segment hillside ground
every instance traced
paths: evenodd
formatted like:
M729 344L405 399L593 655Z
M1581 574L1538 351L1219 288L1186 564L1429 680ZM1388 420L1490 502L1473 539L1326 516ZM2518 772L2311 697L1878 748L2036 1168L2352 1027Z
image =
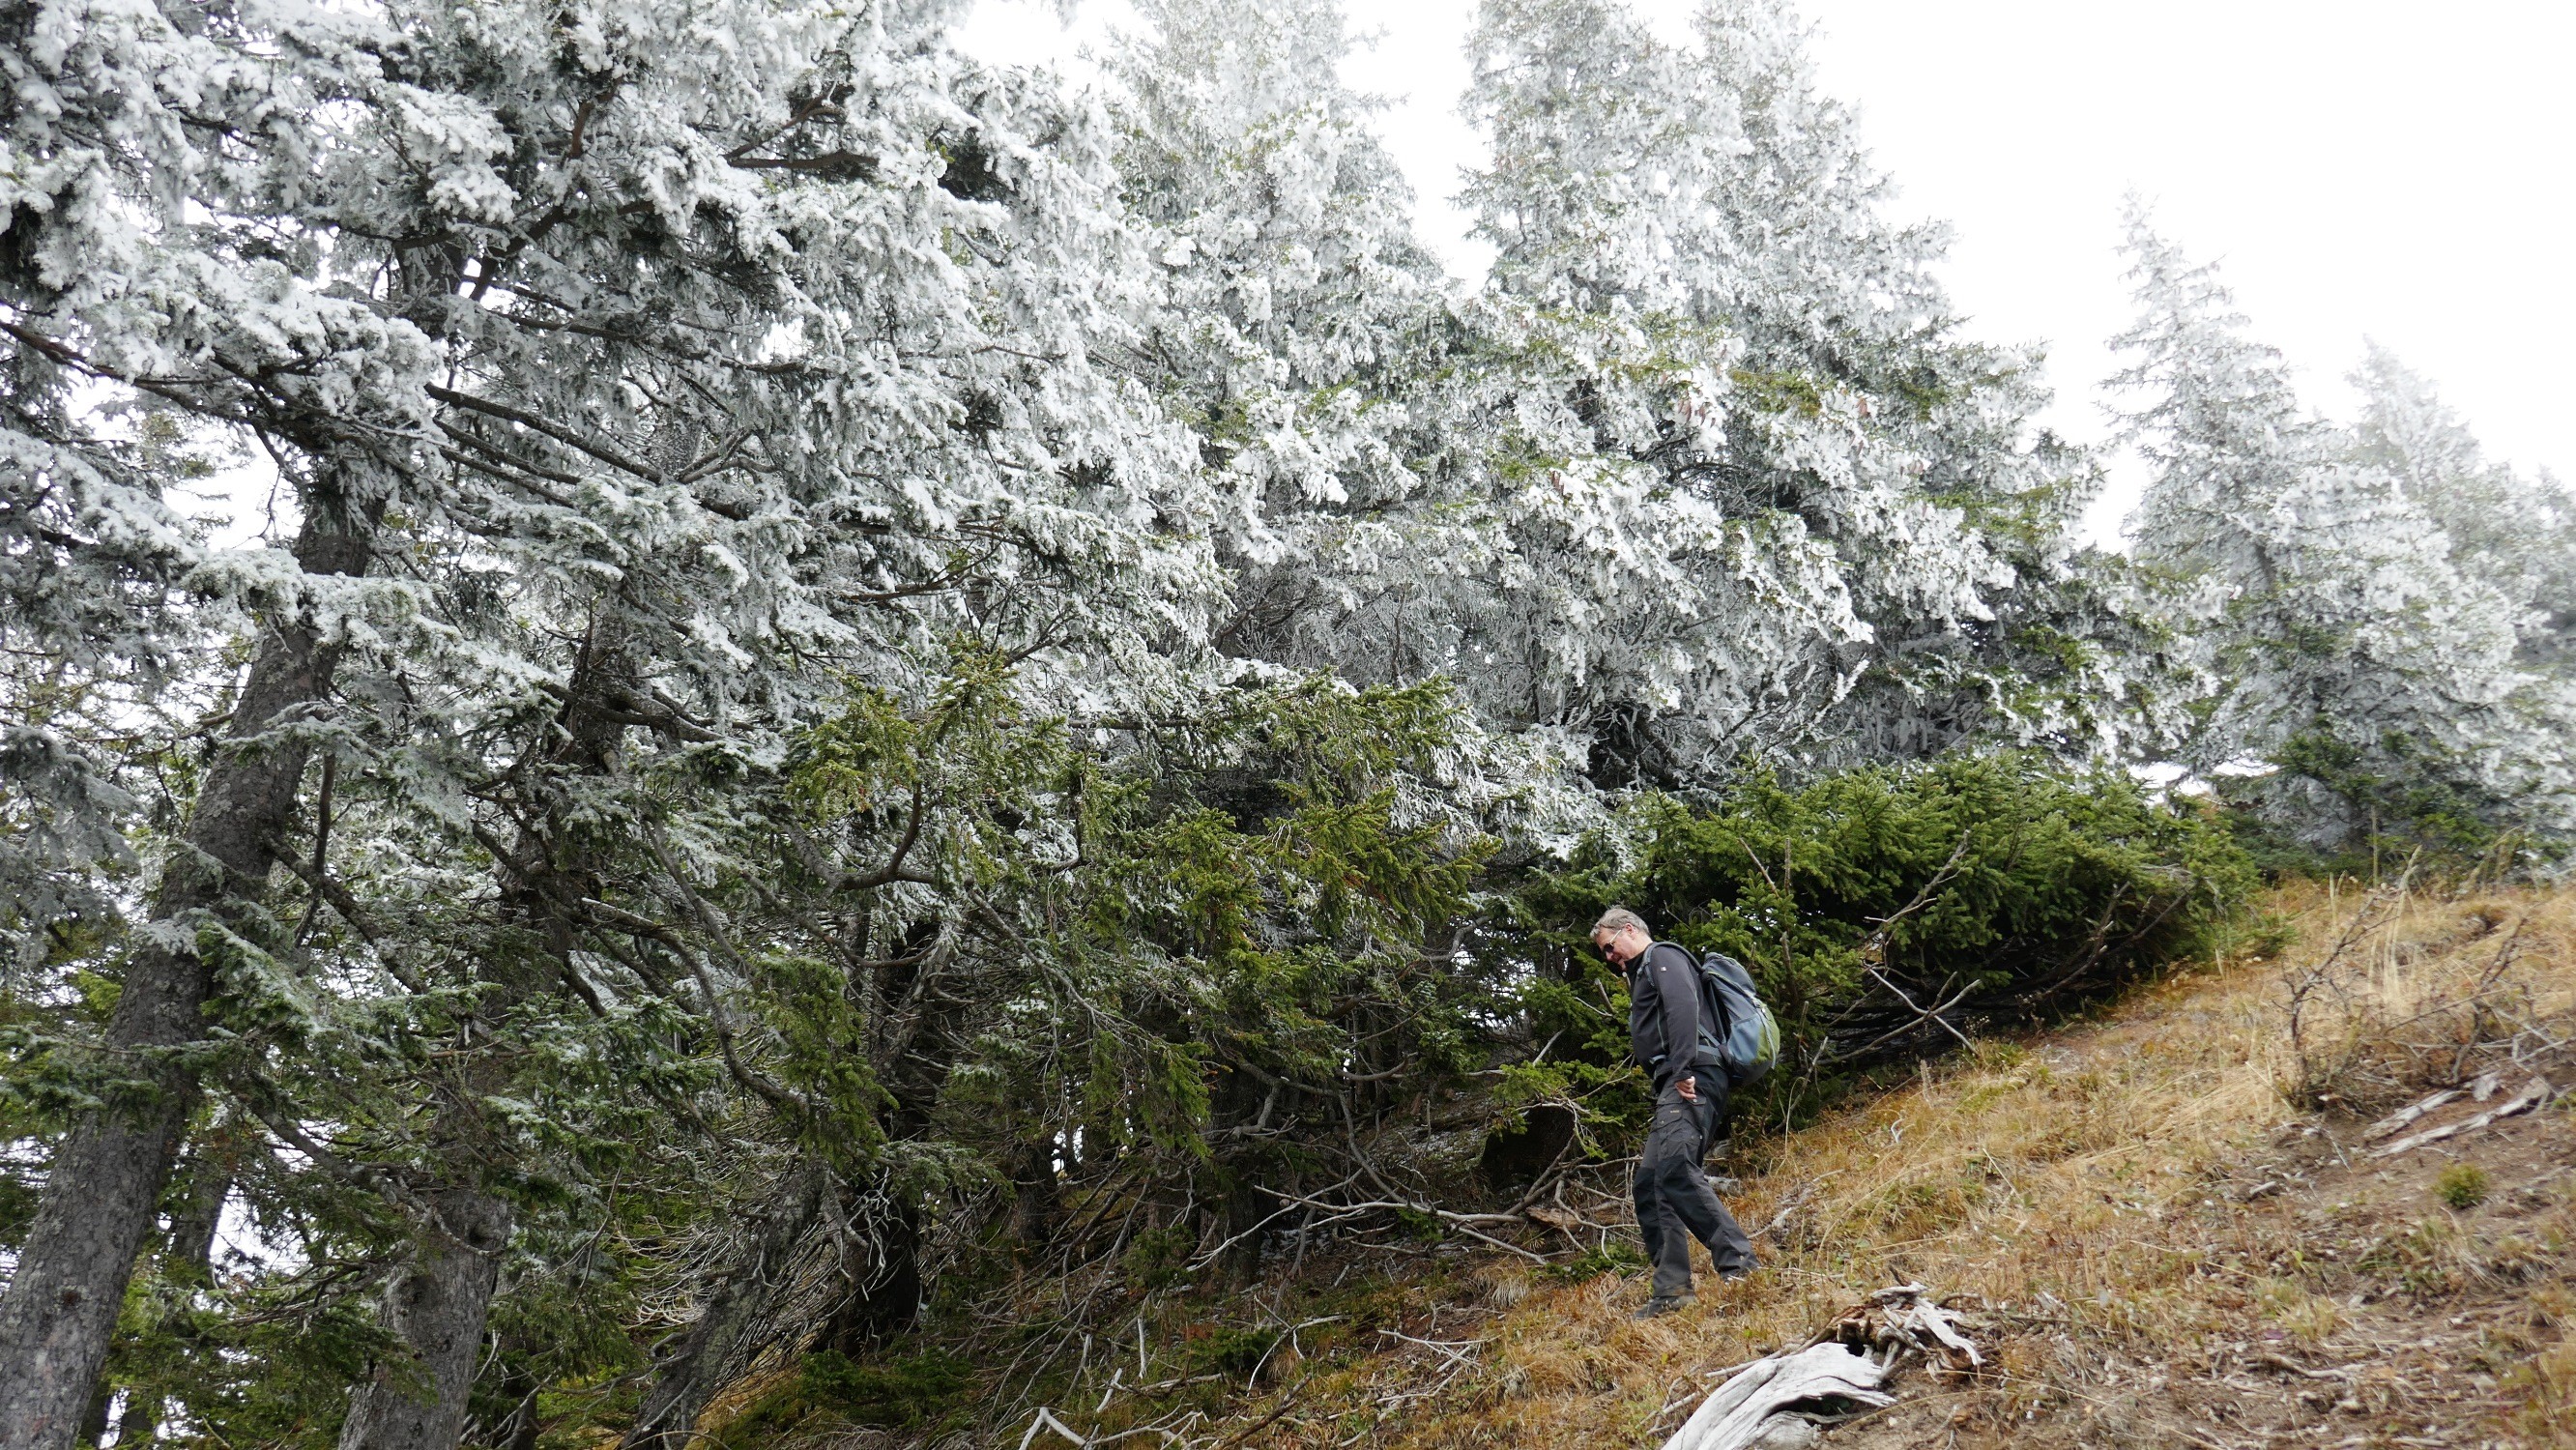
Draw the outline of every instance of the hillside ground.
M2242 954L2145 986L2092 1019L2020 1041L1987 1041L1803 1132L1767 1138L1732 1165L1731 1206L1757 1238L1767 1267L1660 1321L1630 1319L1645 1293L1610 1176L1560 1199L1556 1263L1442 1247L1315 1261L1242 1294L1178 1293L1139 1319L1142 1347L1112 1351L1019 1442L1372 1450L1563 1450L1656 1446L1730 1368L1808 1338L1875 1288L1919 1280L1961 1311L1988 1364L1974 1377L1901 1376L1898 1404L1830 1430L1830 1446L2536 1447L2576 1443L2576 1140L2566 1099L2388 1157L2375 1150L2509 1102L2533 1079L2576 1088L2576 891L2463 893L2296 886L2277 894ZM801 1417L786 1438L858 1446L944 1438L930 1427L864 1429L826 1414ZM2464 1091L2396 1132L2369 1137L2373 1122L2454 1084Z

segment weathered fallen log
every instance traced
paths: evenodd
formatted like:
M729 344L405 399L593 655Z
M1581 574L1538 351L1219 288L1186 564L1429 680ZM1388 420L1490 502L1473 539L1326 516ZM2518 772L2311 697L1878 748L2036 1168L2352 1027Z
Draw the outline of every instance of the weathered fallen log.
M1815 1423L1890 1404L1897 1398L1882 1386L1907 1356L1919 1354L1940 1370L1966 1372L1982 1365L1982 1356L1922 1284L1906 1284L1877 1292L1866 1302L1845 1311L1815 1342L1800 1350L1772 1355L1743 1368L1713 1392L1665 1444L1664 1450L1785 1450L1815 1441Z
M2486 1112L2397 1139L2372 1151L2371 1158L2392 1157L2412 1149L2484 1129L2495 1122L2527 1112L2549 1101L2556 1093L2547 1077L2535 1077L2516 1095Z
M1795 1444L1796 1440L1765 1433L1776 1418L1838 1417L1854 1409L1892 1404L1895 1397L1879 1388L1893 1364L1894 1354L1881 1356L1829 1339L1796 1353L1770 1355L1739 1372L1718 1388L1667 1442L1664 1450L1742 1450L1758 1444Z
M2387 1137L2405 1128L2432 1111L2462 1096L2458 1089L2444 1089L2431 1094L2397 1111L2370 1125L2362 1135L2364 1141L2373 1141Z

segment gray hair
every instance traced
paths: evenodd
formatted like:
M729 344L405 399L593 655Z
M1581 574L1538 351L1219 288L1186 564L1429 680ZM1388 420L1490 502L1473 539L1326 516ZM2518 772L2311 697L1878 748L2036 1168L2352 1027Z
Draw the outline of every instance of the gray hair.
M1642 933L1651 936L1652 932L1642 917L1623 906L1613 906L1604 912L1593 927L1593 935L1598 936L1604 933L1616 933L1632 926Z

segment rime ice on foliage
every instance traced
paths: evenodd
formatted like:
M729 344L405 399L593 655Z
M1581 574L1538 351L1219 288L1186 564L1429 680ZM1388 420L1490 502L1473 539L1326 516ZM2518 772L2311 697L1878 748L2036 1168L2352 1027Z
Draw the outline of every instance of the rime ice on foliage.
M2363 395L2364 409L2352 435L2360 461L2392 473L2409 499L2441 525L2461 571L2499 590L2518 610L2519 657L2529 666L2565 679L2576 667L2576 499L2553 477L2523 478L2488 460L2462 421L2433 394L2432 386L2375 343L2351 380Z
M1415 605L1427 560L1474 544L1425 509L1419 455L1434 445L1414 416L1415 396L1435 367L1445 303L1436 266L1413 238L1403 180L1366 123L1371 104L1340 87L1333 68L1349 46L1338 10L1326 1L1176 0L1144 7L1153 32L1121 53L1116 67L1132 98L1119 112L1121 178L1133 221L1159 264L1159 298L1136 355L1172 415L1190 424L1221 504L1210 522L1234 593L1217 642L1229 652L1295 668L1337 668L1353 678L1418 678L1448 666L1446 658L1406 657L1379 618Z
M1329 5L1208 4L1153 8L1158 37L1123 56L1126 192L1162 264L1163 306L1142 357L1173 411L1195 423L1228 502L1215 524L1235 593L1218 642L1230 653L1363 682L1452 677L1488 725L1585 752L1600 783L1715 781L1747 754L1841 761L1916 756L1967 738L2036 741L2083 756L2115 741L2092 699L2118 693L2115 670L2031 655L2031 623L2069 624L2067 530L2090 474L2054 441L2023 437L2039 396L2020 358L1951 341L1928 266L1938 237L1890 228L1841 108L1814 95L1795 24L1773 7L1711 9L1694 52L1662 48L1613 5L1489 6L1478 32L1479 80L1469 103L1495 140L1495 160L1468 188L1501 258L1482 295L1446 296L1411 234L1402 184L1331 69L1347 42Z
M1470 373L1459 416L1476 418L1514 548L1481 620L1487 688L1537 717L1589 731L1611 776L1706 780L1746 752L1838 761L1916 756L1966 738L2038 740L2079 755L2101 748L2076 699L2105 681L2035 684L2025 670L2023 620L2068 573L2067 528L2089 485L2089 470L2051 439L2025 437L2040 394L2021 355L1951 339L1947 304L1929 273L1939 234L1892 226L1879 213L1887 182L1868 165L1844 108L1816 93L1798 22L1773 0L1704 6L1691 49L1664 47L1621 7L1593 0L1498 0L1482 11L1470 108L1493 138L1493 159L1468 190L1498 255L1490 291L1469 310L1488 366Z
M2285 366L2273 351L2247 340L2212 267L2194 267L2133 212L2128 242L2141 320L2116 343L2135 360L2115 381L2137 395L2126 431L2156 472L2132 520L2141 562L2182 582L2192 638L2215 689L2189 756L2199 766L2258 761L2283 767L2269 804L2298 833L2329 845L2400 824L2449 836L2501 825L2562 832L2575 822L2566 682L2525 669L2516 653L2550 634L2532 606L2552 588L2547 568L2497 538L2496 519L2521 514L2544 533L2553 502L2517 500L2478 464L2474 445L2389 358L2376 355L2364 380L2371 408L2356 431L2301 412Z
M1145 266L1120 218L1098 120L1024 78L983 72L934 41L950 6L484 7L358 14L258 9L180 26L146 3L42 6L14 78L8 306L21 340L9 394L2 573L13 661L58 659L75 682L12 664L11 810L44 817L65 860L99 851L95 809L119 799L60 728L81 677L136 687L252 621L300 614L356 647L371 684L338 707L344 745L424 801L461 800L503 740L575 670L581 636L615 636L634 673L748 759L770 759L848 673L915 677L946 640L1028 648L1033 688L1101 709L1154 684L1155 664L1203 639L1217 583L1204 538L1213 509L1182 434L1126 376L1091 359L1133 340ZM132 441L143 404L186 429L259 433L295 487L361 468L405 567L368 582L307 575L279 548L204 549L162 497L169 462Z

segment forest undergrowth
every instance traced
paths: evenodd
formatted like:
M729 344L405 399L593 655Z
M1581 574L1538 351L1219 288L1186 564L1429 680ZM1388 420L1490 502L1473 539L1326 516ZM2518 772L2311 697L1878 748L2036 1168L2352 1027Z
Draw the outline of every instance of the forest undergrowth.
M1006 1334L910 1340L880 1360L817 1356L746 1379L705 1423L728 1450L963 1444L1358 1447L1540 1447L1659 1444L1730 1368L1806 1340L1876 1288L1919 1280L1961 1312L1989 1361L1979 1375L1900 1379L1897 1405L1828 1431L1827 1443L1861 1445L2555 1445L2575 1434L2576 1146L2562 1105L2379 1158L2399 1137L2369 1125L2435 1090L2461 1091L2406 1126L2416 1132L2476 1110L2478 1080L2569 1084L2576 1015L2576 889L2435 890L2294 883L2268 894L2235 952L2176 971L2063 1030L1986 1040L1790 1135L1754 1135L1728 1164L1730 1205L1756 1237L1766 1268L1658 1322L1629 1318L1644 1293L1613 1163L1580 1177L1534 1218L1554 1233L1539 1257L1454 1239L1320 1251L1240 1286L1172 1282L1139 1301L1130 1335L1087 1345L1080 1371L1005 1426L992 1413L1012 1391ZM1067 1285L1030 1282L988 1309L991 1324L1043 1325Z

